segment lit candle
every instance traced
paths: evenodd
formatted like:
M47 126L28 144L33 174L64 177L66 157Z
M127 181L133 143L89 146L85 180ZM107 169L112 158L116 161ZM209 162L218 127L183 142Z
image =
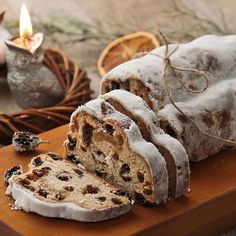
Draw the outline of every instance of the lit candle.
M24 3L21 8L20 19L20 37L23 38L32 37L33 33L32 25L28 10L27 9Z
M6 41L6 45L8 46L7 59L8 72L7 79L9 85L12 93L17 103L23 108L35 108L48 107L54 105L63 98L64 92L55 75L43 64L44 54L42 49L43 39L44 38L42 33L36 33L34 36L30 17L26 7L23 3L21 10L20 19L20 36Z
M43 41L43 34L41 33L37 33L34 35L33 36L33 32L31 20L29 13L25 5L26 4L22 4L20 15L19 27L20 29L20 37L17 37L11 40L7 41L7 45L27 50L32 53L33 53L42 45Z

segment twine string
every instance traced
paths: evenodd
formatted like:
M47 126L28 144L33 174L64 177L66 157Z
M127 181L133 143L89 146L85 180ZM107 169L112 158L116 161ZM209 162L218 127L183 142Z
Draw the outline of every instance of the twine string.
M236 148L236 142L231 140L225 139L211 134L201 129L197 123L185 112L175 103L172 97L172 91L170 83L169 83L167 74L169 70L173 72L174 78L180 82L184 89L191 93L201 93L205 91L209 87L209 83L208 74L204 71L193 68L183 68L175 66L172 65L170 58L178 49L179 48L179 44L177 44L173 51L169 53L169 48L168 43L166 37L162 34L164 33L160 32L160 35L164 42L165 48L164 57L161 55L155 53L149 52L144 53L145 55L149 54L150 55L156 56L162 59L163 61L163 65L161 81L163 81L165 88L166 94L168 97L171 103L186 119L190 121L197 130L202 134L213 139L235 146L234 148ZM204 81L205 85L205 86L199 89L193 89L187 86L184 82L182 78L181 78L177 75L177 71L187 72L199 75L201 75Z

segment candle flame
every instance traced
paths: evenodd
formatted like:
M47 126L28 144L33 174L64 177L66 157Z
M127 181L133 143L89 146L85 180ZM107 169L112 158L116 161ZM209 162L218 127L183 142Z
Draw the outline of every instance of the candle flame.
M22 4L20 15L20 37L23 38L31 37L33 34L32 25L29 13L25 5L26 4Z

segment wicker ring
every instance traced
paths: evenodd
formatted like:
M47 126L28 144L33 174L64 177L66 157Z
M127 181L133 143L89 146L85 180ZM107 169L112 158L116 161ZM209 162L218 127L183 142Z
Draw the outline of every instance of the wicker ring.
M63 52L58 49L46 49L44 52L44 64L54 72L65 92L65 97L53 107L49 107L37 109L26 109L19 112L6 114L4 113L0 113L0 144L5 145L11 143L12 136L15 131L29 131L37 134L48 130L67 123L69 122L71 114L78 106L83 104L90 100L93 92L90 88L90 81L87 76L86 71L80 68L76 64L69 60Z

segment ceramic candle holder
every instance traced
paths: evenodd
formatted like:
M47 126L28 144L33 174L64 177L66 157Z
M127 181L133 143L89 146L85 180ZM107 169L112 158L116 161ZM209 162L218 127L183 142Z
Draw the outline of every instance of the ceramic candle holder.
M56 77L43 63L44 55L42 47L43 41L43 33L36 33L28 42L24 43L21 38L16 38L11 40L7 40L6 44L8 48L7 56L6 60L8 69L7 81L10 87L12 94L19 106L25 109L30 108L36 108L49 107L54 105L64 97L64 92L59 82Z

